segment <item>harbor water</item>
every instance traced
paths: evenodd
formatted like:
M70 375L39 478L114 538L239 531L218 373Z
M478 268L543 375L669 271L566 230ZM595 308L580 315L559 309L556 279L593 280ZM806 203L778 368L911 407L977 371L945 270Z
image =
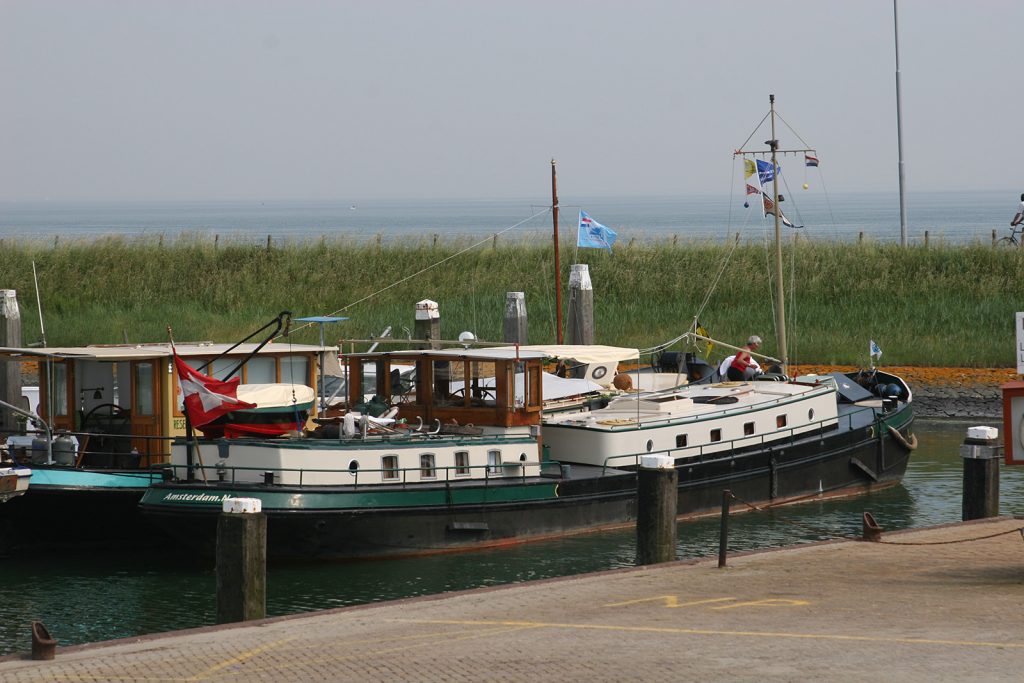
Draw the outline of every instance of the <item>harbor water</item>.
M439 239L485 239L499 232L505 240L530 240L551 234L550 197L540 196L520 199L462 200L223 201L190 202L0 202L0 239L39 240L88 240L104 238L141 238L254 241L295 241L327 239L380 240ZM772 227L755 204L748 202L741 188L713 196L633 197L560 197L560 230L566 243L575 241L578 211L585 210L593 219L617 231L619 240L723 240L740 233L748 240L760 239ZM900 242L899 198L897 192L827 193L823 182L813 177L799 178L784 188L783 212L801 229L791 231L809 239L852 241L863 237L880 242ZM1020 200L1012 191L908 192L908 241L919 244L928 231L930 240L956 244L991 241L993 232L1003 237ZM809 190L799 189L806 180Z
M215 620L215 576L212 561L196 559L183 551L167 550L160 552L93 555L74 554L14 555L0 559L0 654L29 650L29 622L40 619L62 646L213 624ZM271 565L268 570L268 615L279 615L632 566L635 553L634 531L628 530L592 533L499 549L393 560ZM784 546L860 534L862 513L869 510L886 531L961 521L962 469L959 447L971 423L919 421L914 428L921 446L914 452L903 484L884 491L840 501L814 502L775 510L734 515L730 522L730 551ZM693 558L717 555L719 519L710 518L679 524L678 558ZM1000 514L1024 514L1024 467L1002 467Z

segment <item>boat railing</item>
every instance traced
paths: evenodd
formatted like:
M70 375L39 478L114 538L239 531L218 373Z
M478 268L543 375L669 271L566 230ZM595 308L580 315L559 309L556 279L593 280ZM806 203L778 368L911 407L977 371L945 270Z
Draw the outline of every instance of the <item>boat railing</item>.
M746 435L735 439L704 444L609 456L603 462L603 471L624 466L638 466L642 456L654 453L669 455L676 460L687 459L697 463L702 463L710 460L734 457L737 450L744 450L768 445L779 446L790 446L798 439L803 439L831 428L838 429L840 425L845 422L846 428L852 430L856 417L863 417L864 413L875 413L874 409L869 407L860 407L839 415L782 429L778 429L770 433L759 435ZM873 415L870 424L883 421L885 417Z
M268 486L298 486L315 485L338 486L337 481L327 484L309 483L308 479L315 475L348 475L352 481L340 485L358 488L399 486L403 488L411 486L420 487L438 483L449 484L467 482L483 482L486 486L515 479L536 478L536 474L527 475L529 467L560 467L560 463L549 461L544 462L513 460L501 463L478 465L393 468L360 468L341 470L334 468L278 468L231 466L221 463L209 465L195 463L192 469L199 472L199 478L206 482L234 484L260 482ZM177 479L179 470L186 471L187 467L183 465L164 465L164 479ZM280 484L281 475L298 474L297 484ZM369 475L379 475L373 481L359 482L361 474L366 479ZM433 476L424 477L423 472L428 469L434 472ZM245 476L250 473L257 473L257 477Z
M53 430L49 464L88 469L135 469L144 470L162 465L170 460L170 445L175 437L128 434L116 434L82 431ZM32 464L46 464L46 454L36 452L36 447L30 443L14 448L9 447L15 459ZM6 437L17 436L47 439L47 433L42 430L27 429L13 434L6 432L0 434ZM62 444L58 440L69 437L75 437L70 443Z
M655 417L658 413L643 410L637 411L621 410L617 412L623 415L626 420L631 415L639 415L644 418L643 423L644 427L660 426L677 422L685 415L677 414L671 414L660 417ZM750 410L750 404L721 404L721 411L709 413L701 413L700 419L705 420L711 418L716 419L746 412ZM792 402L794 395L787 394L758 404L759 407L767 407L776 406L780 403ZM637 398L641 400L657 397L652 394L648 395L641 395ZM673 390L665 390L664 394L671 394Z

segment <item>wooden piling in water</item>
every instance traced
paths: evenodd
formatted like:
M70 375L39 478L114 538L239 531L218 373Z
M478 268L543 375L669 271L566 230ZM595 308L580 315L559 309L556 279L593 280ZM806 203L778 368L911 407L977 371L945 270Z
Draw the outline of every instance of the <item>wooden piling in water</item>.
M646 455L641 457L641 465L638 471L637 496L637 521L636 525L637 541L636 564L641 565L672 561L676 559L678 476L672 457L665 455Z
M594 316L594 304L593 289L589 274L588 266L584 264L573 264L571 268L569 290L568 319L567 323L569 344L587 345L594 344L595 337Z
M436 301L425 299L416 303L414 330L415 339L430 341L429 348L440 349L441 329L439 307Z
M0 289L0 347L23 347L21 319L16 290L10 289ZM0 361L0 400L13 405L21 405L21 377L20 364L14 360ZM0 411L0 434L4 435L18 433L19 424L16 415L11 411L4 409Z
M524 292L507 292L503 326L503 341L512 344L524 345L528 343L528 328L527 315Z
M999 516L999 486L1000 458L997 429L990 427L973 427L968 429L968 434L960 448L960 453L963 460L963 478L962 521Z
M218 519L216 549L216 622L222 624L264 618L266 614L266 537L267 521L258 499L230 498L224 501L224 510Z

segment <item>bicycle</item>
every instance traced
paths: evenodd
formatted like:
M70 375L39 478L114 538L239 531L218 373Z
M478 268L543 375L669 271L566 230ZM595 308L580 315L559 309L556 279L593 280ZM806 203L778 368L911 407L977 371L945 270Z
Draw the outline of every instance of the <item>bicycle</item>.
M1000 238L995 242L996 246L1007 247L1012 246L1021 247L1021 240L1024 240L1024 222L1015 225L1011 225L1011 235ZM1018 235L1020 235L1021 239L1018 239Z

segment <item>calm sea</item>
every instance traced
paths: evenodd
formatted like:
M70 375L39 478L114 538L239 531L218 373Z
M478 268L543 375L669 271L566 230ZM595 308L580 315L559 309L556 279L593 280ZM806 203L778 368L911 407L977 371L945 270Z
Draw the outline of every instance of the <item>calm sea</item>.
M541 197L519 200L317 201L145 202L122 203L0 202L0 238L46 239L92 239L103 236L219 239L264 241L268 238L293 241L327 238L382 239L485 238L499 232L509 239L534 239L551 233L551 216L545 209L550 199ZM560 233L570 243L574 240L578 210L587 211L593 219L617 231L620 240L723 239L739 231L752 239L773 228L759 213L755 204L744 209L744 195L720 196L561 198ZM847 241L857 239L860 233L882 243L900 241L899 199L896 193L825 193L818 187L791 191L782 205L784 213L810 238ZM986 191L951 193L909 193L907 239L919 243L927 230L930 239L956 243L991 240L992 230L1003 236L1019 202L1013 192Z
M212 562L197 562L184 553L166 552L159 554L135 554L16 556L0 559L0 654L30 649L30 621L41 620L62 646L215 623L215 576ZM635 563L635 534L630 530L589 534L495 550L396 560L271 565L268 570L268 614L277 615L631 566ZM958 449L969 425L946 422L919 422L915 429L920 440L902 484L884 491L847 500L805 504L769 512L735 515L730 522L730 547L733 551L782 546L861 533L862 513L869 510L886 531L960 521L963 471ZM719 525L717 518L679 524L677 553L682 559L717 555ZM1004 467L1001 473L1001 514L1024 514L1024 467Z

